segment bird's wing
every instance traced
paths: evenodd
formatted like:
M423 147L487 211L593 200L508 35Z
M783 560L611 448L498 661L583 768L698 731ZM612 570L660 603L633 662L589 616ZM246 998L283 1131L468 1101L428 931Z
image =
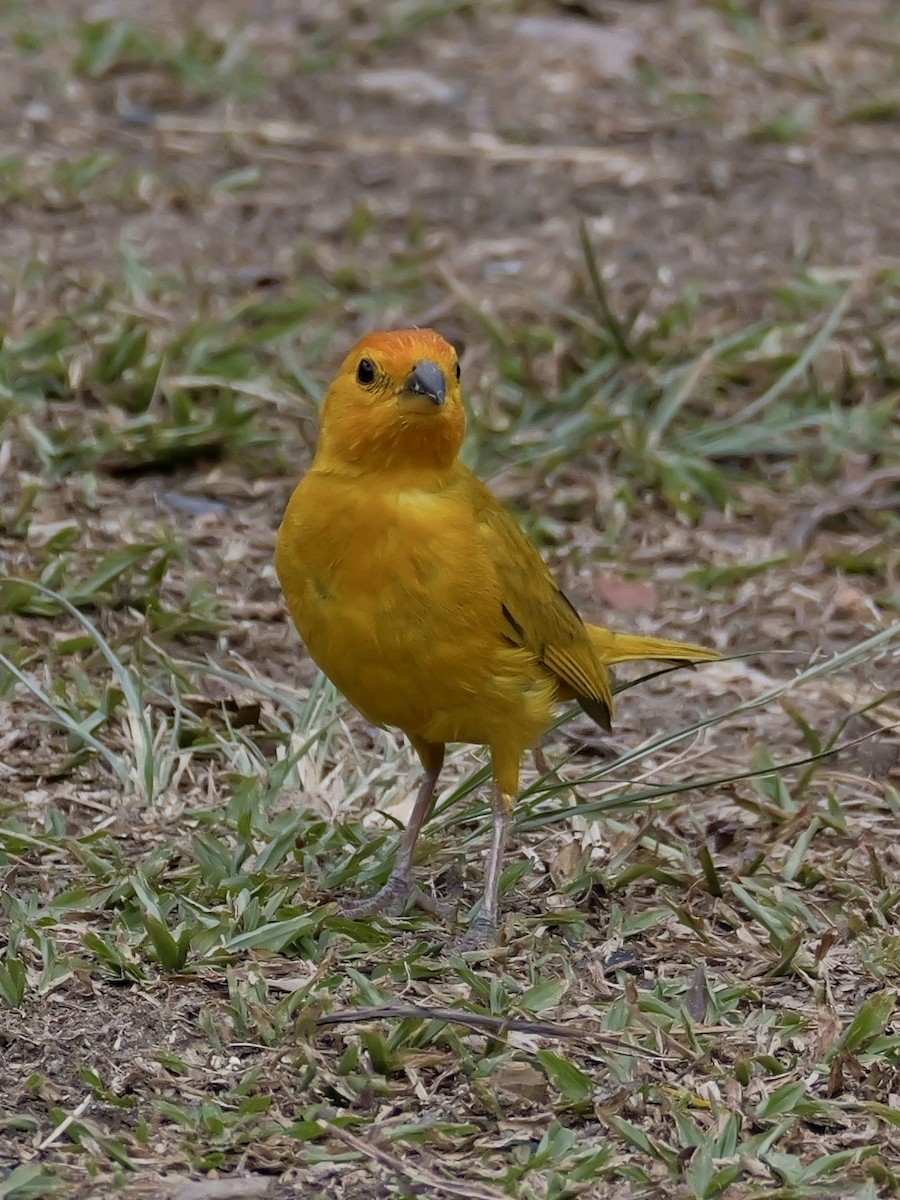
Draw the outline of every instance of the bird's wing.
M557 585L539 553L513 519L483 485L479 485L478 521L484 543L495 566L501 595L504 635L512 642L529 650L563 684L563 688L594 720L608 729L613 705L606 669L595 652L585 626L577 612Z

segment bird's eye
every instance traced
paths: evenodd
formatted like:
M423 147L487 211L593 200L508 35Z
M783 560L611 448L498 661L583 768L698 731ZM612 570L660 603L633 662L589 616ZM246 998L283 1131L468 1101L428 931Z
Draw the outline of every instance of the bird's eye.
M455 366L455 371L456 379L459 380L461 376L461 369L458 361Z
M369 386L374 382L376 375L376 371L375 366L371 360L367 358L362 358L358 364L356 376L358 382L364 386Z

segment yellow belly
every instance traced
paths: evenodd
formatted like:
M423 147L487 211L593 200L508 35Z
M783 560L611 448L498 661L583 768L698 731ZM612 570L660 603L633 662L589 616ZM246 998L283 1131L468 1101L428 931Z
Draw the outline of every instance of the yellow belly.
M358 710L372 723L399 727L409 735L433 742L463 741L488 744L512 739L525 748L541 734L553 717L556 683L529 651L512 646L503 635L501 600L495 572L479 541L474 520L445 497L413 492L366 496L361 505L358 490L308 475L296 489L279 533L276 566L293 620L314 661Z

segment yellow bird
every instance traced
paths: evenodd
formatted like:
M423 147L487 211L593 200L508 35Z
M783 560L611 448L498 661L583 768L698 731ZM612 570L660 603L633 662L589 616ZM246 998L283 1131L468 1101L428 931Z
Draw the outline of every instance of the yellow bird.
M431 806L447 742L470 742L489 747L493 777L493 835L486 868L483 903L469 933L470 944L493 939L497 931L499 882L523 753L549 728L559 703L573 700L606 729L614 709L607 666L630 660L698 661L720 657L705 647L609 631L583 622L530 541L489 490L458 458L466 426L457 353L438 333L428 329L409 329L364 336L347 355L322 404L320 435L313 465L292 494L278 534L275 565L291 616L314 662L370 723L404 731L426 771L388 882L375 896L344 909L358 918L401 907L412 898L433 912L440 907L413 885L412 866L417 837Z

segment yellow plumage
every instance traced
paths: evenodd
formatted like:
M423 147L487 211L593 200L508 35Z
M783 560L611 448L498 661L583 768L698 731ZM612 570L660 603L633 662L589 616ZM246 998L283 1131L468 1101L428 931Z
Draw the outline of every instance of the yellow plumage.
M292 618L314 661L368 721L405 731L427 771L391 879L379 895L352 908L362 916L415 896L410 873L416 837L430 806L446 743L460 741L488 745L494 778L495 831L476 936L490 936L496 927L499 872L522 755L550 725L560 701L575 700L597 721L608 727L613 707L607 665L637 659L692 661L719 657L704 647L619 633L584 624L556 584L538 552L492 494L457 458L466 426L454 349L431 329L368 335L346 358L323 403L320 441L313 464L292 495L277 538L276 568Z

